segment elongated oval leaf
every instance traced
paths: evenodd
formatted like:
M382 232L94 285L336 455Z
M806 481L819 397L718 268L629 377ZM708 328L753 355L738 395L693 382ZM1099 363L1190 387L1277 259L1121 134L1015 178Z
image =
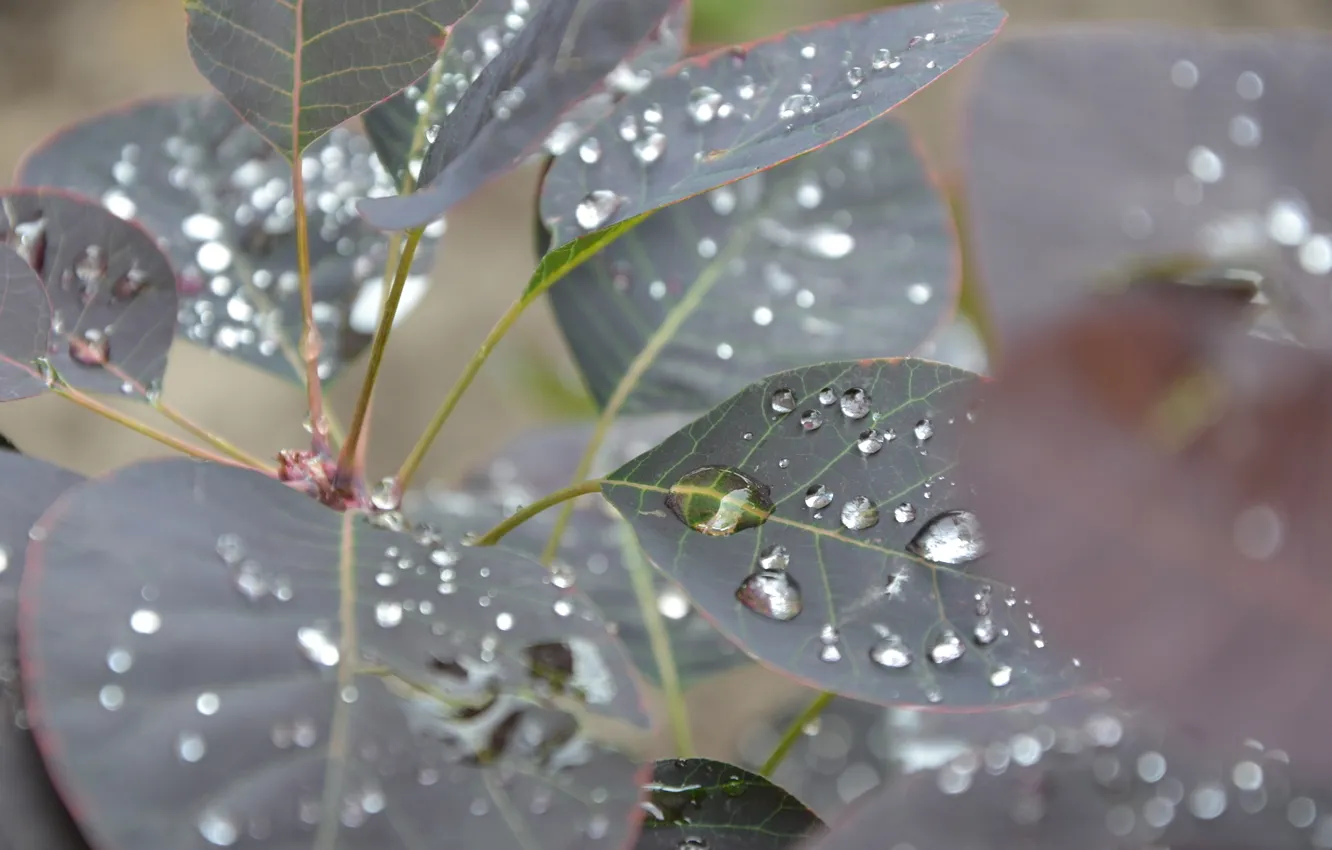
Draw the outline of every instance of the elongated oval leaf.
M43 278L47 305L38 307L30 290L17 291L14 319L27 325L14 341L25 353L35 348L35 340L46 340L45 357L50 370L71 387L102 392L142 393L149 387L160 387L173 337L177 307L176 282L172 266L149 234L84 197L53 189L18 189L0 193L0 233ZM17 382L29 396L36 387L29 377Z
M74 489L38 525L22 586L23 672L34 725L57 782L98 847L159 850L262 841L280 847L417 848L434 835L450 847L545 848L620 847L633 835L638 817L638 768L590 737L588 714L598 723L645 724L627 662L606 628L575 590L560 588L544 570L509 553L462 549L426 531L411 535L380 530L351 515L338 515L279 483L246 470L177 460L136 465Z
M1006 41L985 58L967 109L966 184L975 262L1000 334L1010 335L1068 308L1080 293L1142 265L1185 258L1265 276L1264 293L1300 337L1324 342L1332 338L1332 312L1326 294L1332 263L1332 181L1325 179L1323 140L1332 129L1332 101L1308 96L1307 80L1332 75L1332 40L1310 34L1275 32L1231 35L1156 26L1046 31Z
M957 446L970 426L969 403L976 376L948 366L917 360L866 360L826 364L780 373L756 383L609 476L603 493L631 524L652 561L680 584L721 630L759 661L821 689L877 703L985 707L1041 700L1072 690L1082 678L1067 655L1046 646L1039 623L1014 591L985 577L985 543L976 521L972 488L955 474Z
M567 110L588 95L662 24L663 19L672 19L682 0L544 0L518 28L509 45L482 69L437 128L437 134L425 153L418 180L422 188L407 197L370 199L359 207L369 223L390 231L423 226L480 188L485 182L514 167L539 148Z
M815 814L789 793L761 777L726 763L705 759L659 760L654 767L652 782L648 784L647 816L635 850L678 850L682 848L724 848L728 850L779 850L790 847L821 829L822 823Z
M909 4L788 32L766 41L726 49L684 61L623 102L592 129L585 143L597 150L586 154L582 145L558 158L544 181L540 210L559 247L580 235L693 196L769 168L849 134L911 96L989 41L1004 23L1004 11L987 0Z
M217 96L152 100L88 119L53 136L27 156L17 176L22 184L63 186L98 199L115 214L139 220L161 239L180 272L179 333L188 340L296 382L305 378L297 346L301 331L294 208L291 199L291 168ZM301 159L310 214L310 256L316 325L324 338L320 374L330 378L367 346L379 318L387 245L383 235L363 225L353 205L360 196L394 191L364 139L340 129L314 144ZM441 220L430 227L418 250L396 319L402 320L425 293L435 248L445 228Z
M712 406L763 375L813 362L912 353L947 319L956 303L958 277L957 242L946 203L932 182L905 125L886 117L849 137L791 162L660 211L577 268L551 290L555 313L595 399L602 405L619 393L625 411L696 410Z
M291 0L287 2L254 2L250 0L186 0L190 54L201 73L263 137L292 162L318 137L402 89L427 72L448 29L476 0Z
M17 624L17 597L29 529L61 492L80 481L80 476L36 459L21 456L11 451L0 453L0 469L8 485L0 493L0 642L0 850L81 850L88 847L50 782L29 728L18 670Z
M32 397L46 391L46 377L39 370L38 358L47 355L50 339L51 307L42 280L18 251L32 257L31 251L25 249L22 238L14 239L0 244L0 283L3 299L0 303L0 400L9 401ZM7 242L14 242L18 247L13 247Z
M1160 711L1181 729L1229 738L1250 737L1300 754L1322 776L1332 767L1332 743L1321 733L1332 692L1329 656L1332 640L1322 602L1331 587L1325 554L1332 544L1324 514L1332 499L1328 433L1332 418L1332 365L1300 348L1244 337L1227 310L1210 314L1196 301L1170 301L1153 292L1097 300L1037 335L1016 338L998 371L968 462L987 516L993 516L994 575L1028 588L1060 640L1123 681L1124 691Z

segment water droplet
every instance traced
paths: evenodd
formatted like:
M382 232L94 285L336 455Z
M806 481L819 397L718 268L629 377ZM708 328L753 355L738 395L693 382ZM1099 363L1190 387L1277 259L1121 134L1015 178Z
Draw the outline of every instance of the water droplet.
M156 633L160 628L162 623L160 615L151 609L138 609L130 616L130 628L138 634L149 635Z
M840 407L843 414L850 419L857 420L865 417L870 412L871 402L869 395L861 388L850 388L842 395L840 401Z
M873 71L894 70L900 66L900 60L894 56L890 49L886 48L879 48L873 56L871 63L871 67Z
M724 99L721 93L709 86L702 86L695 88L689 95L688 110L691 117L696 124L701 125L709 123L716 117L718 109Z
M177 737L176 750L177 754L181 760L190 763L198 762L206 753L206 743L200 734L192 732L183 732Z
M584 163L590 165L595 164L600 160L602 151L601 145L599 141L596 137L589 137L580 144L578 151L579 158Z
M924 442L930 439L934 433L933 425L930 419L926 418L919 420L912 430L917 441Z
M1233 537L1237 550L1247 558L1260 561L1272 558L1281 547L1284 534L1282 519L1270 505L1260 504L1247 507L1238 514L1233 526Z
M110 359L110 338L100 330L94 329L86 329L81 336L71 338L69 342L68 351L70 358L75 362L83 366L96 367L104 366Z
M575 211L575 220L579 226L585 230L594 230L605 224L619 207L622 202L622 197L610 190L593 190L584 197L577 205Z
M739 98L746 101L753 99L757 92L757 87L752 77L747 75L741 77L737 85L736 93Z
M1010 684L1012 677L1013 670L1011 666L1003 665L990 672L989 681L993 687L1005 687Z
M723 185L709 192L708 197L711 208L719 215L728 215L733 212L738 204L737 192L728 185Z
M215 692L202 692L196 699L196 709L201 715L210 716L216 714L220 707L220 698Z
M689 599L678 587L670 586L661 590L657 597L657 608L660 614L668 619L677 620L682 619L688 615L691 607Z
M805 495L804 501L807 507L813 510L820 510L828 506L834 498L834 493L821 484L817 484L808 488Z
M903 502L894 509L894 518L897 523L904 524L913 521L916 517L916 509L910 502Z
M807 115L817 107L818 101L811 93L792 94L783 100L779 108L779 119L784 120L789 120L799 115Z
M759 566L765 570L775 571L787 569L789 564L789 553L786 547L780 544L773 544L764 549L759 558Z
M795 197L797 204L806 209L816 209L823 201L823 191L819 184L811 180L806 180L798 185L795 192Z
M795 618L804 607L799 584L783 569L762 569L747 576L736 591L735 598L751 611L774 620L787 621Z
M986 548L979 521L972 512L961 510L951 510L940 514L929 521L906 546L907 551L933 562L948 565L958 565L970 562L985 554Z
M239 831L234 821L215 809L207 809L200 816L197 822L198 831L203 838L213 845L225 847L234 844L239 837Z
M99 690L99 702L105 710L112 711L117 710L123 706L125 695L123 689L117 685L106 685Z
M337 665L340 660L340 652L338 646L321 628L303 627L297 630L298 643L304 655L313 662L321 666L331 667Z
M755 324L761 326L767 326L771 324L774 318L774 314L770 307L765 306L761 306L754 309L752 314L752 318Z
M906 293L908 300L915 305L925 305L932 297L932 288L929 284L922 282L914 282L908 286Z
M992 617L988 616L984 616L979 619L974 628L973 633L973 639L979 645L983 646L991 644L998 636L998 629Z
M873 455L882 449L885 444L885 441L876 428L872 428L862 432L859 436L857 442L857 449L862 455L867 456Z
M819 659L830 664L841 660L842 654L839 646L840 634L832 624L828 623L823 626L820 632L819 638L822 645L819 652Z
M769 487L758 482L736 469L722 466L705 466L685 474L672 486L665 505L687 526L708 536L726 536L763 524L773 510Z
M1182 59L1177 61L1172 65L1170 75L1172 83L1178 87L1187 90L1195 87L1199 79L1199 72L1197 66L1191 61Z
M846 79L849 85L854 88L862 85L865 80L865 73L862 67L856 66L852 66L847 69L846 74Z
M804 431L809 432L815 431L821 427L823 423L823 417L821 413L815 410L808 410L801 414L800 425Z
M514 619L512 615L506 612L502 612L496 615L495 621L497 629L501 631L507 631L511 630L514 624Z
M375 608L375 618L378 625L384 628L394 628L402 623L404 615L403 606L399 603L391 601L380 601Z
M831 387L825 387L818 393L818 399L821 404L825 406L830 406L837 401L837 393L835 389Z
M872 500L864 496L857 496L845 503L841 511L841 522L848 530L863 530L873 527L879 522L880 512Z
M805 59L812 59L816 57L817 53L817 46L812 43L808 43L801 48L800 55Z
M1209 148L1204 146L1196 146L1189 151L1187 158L1188 169L1195 178L1204 183L1216 183L1224 177L1224 164L1221 158Z
M658 161L666 149L667 137L662 133L655 130L647 133L642 139L635 142L632 149L635 157L640 163L651 164Z
M961 658L965 652L965 645L957 634L951 630L944 630L938 641L930 648L929 653L930 660L937 665L945 665L953 662Z
M1263 78L1253 71L1245 71L1238 76L1236 87L1236 92L1242 99L1250 101L1256 100L1262 97L1265 88Z
M123 673L128 671L132 667L133 661L133 654L126 649L117 647L110 650L107 655L107 665L110 670L115 673Z
M908 667L912 661L912 656L910 651L899 636L891 634L882 638L872 646L869 652L870 657L873 662L885 668L900 669Z

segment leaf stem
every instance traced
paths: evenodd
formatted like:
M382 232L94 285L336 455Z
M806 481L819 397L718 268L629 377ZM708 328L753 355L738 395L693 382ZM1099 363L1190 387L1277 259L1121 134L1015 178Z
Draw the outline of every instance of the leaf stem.
M677 758L690 758L695 751L692 740L688 708L684 698L670 639L664 620L657 606L651 571L631 527L626 523L621 523L621 545L626 567L630 575L637 602L647 630L651 649L661 680Z
M297 243L297 260L302 312L302 334L299 347L305 370L305 378L312 437L312 449L318 456L329 455L328 423L324 413L322 386L317 363L323 346L313 315L314 303L311 277L308 220L304 181L298 149L292 168L292 181Z
M770 778L803 732L805 726L817 719L836 694L829 692L822 692L793 720L786 730L778 744L759 771L761 775Z
M509 532L533 517L551 507L562 502L575 499L580 496L600 492L603 481L599 479L592 479L573 485L552 493L524 507L498 524L485 534L473 541L472 545L481 546L491 546L496 544Z
M424 232L422 227L409 232L398 265L397 270L383 306L372 344L367 371L363 381L346 440L342 446L337 465L337 475L341 484L345 484L352 471L350 462L356 457L378 374L380 370L395 316L415 254Z
M436 437L495 346L531 302L531 298L521 297L513 303L499 319L488 334L434 415L430 423L398 471L396 478L400 492L405 492L412 478L419 468ZM578 480L584 479L586 475L579 475Z
M158 397L149 399L150 405L170 421L221 452L239 462L258 470L266 470L272 465L243 450L224 438L209 431L193 421L167 402Z

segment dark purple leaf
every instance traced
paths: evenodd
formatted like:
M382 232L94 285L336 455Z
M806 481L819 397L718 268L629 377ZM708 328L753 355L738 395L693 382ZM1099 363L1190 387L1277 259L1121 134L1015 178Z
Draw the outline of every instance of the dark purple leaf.
M619 392L627 411L698 410L717 404L750 382L772 372L815 362L912 353L949 318L956 304L958 277L957 239L946 202L932 182L905 125L885 117L851 136L796 160L661 211L609 245L554 286L550 292L557 317L595 399L603 406Z
M17 177L22 184L64 186L96 198L118 216L138 219L161 239L180 272L180 334L190 341L240 359L290 380L303 381L304 373L297 349L301 318L290 166L218 97L207 96L148 101L97 116L59 133L28 155ZM394 189L364 139L340 128L307 150L301 161L310 213L310 253L316 324L323 337L321 375L331 377L367 346L379 316L387 243L383 235L366 226L355 213L354 201L367 194L388 194ZM425 293L435 247L445 228L442 221L431 225L417 254L397 317L403 318Z
M39 460L4 451L0 456L0 471L8 485L0 493L0 850L81 850L87 846L49 780L28 725L19 676L17 642L17 595L29 529L59 494L80 480L80 476Z
M647 785L648 800L643 804L647 812L636 850L773 850L795 846L801 839L823 830L821 820L795 797L762 777L723 762L706 759L658 760L653 771L653 781Z
M1332 303L1326 296L1332 264L1332 181L1325 179L1324 152L1332 132L1332 105L1310 94L1309 81L1332 76L1332 40L1303 33L1222 34L1151 26L1050 31L1007 40L986 57L969 105L966 151L968 200L976 268L1000 332L1006 335L1058 313L1095 284L1142 265L1183 258L1257 274L1268 297L1302 338L1325 343L1332 338Z
M175 273L149 234L84 197L47 188L8 190L0 195L0 234L43 277L45 304L29 284L15 287L15 312L0 320L0 333L15 338L1 341L11 359L5 371L25 374L9 385L12 397L35 394L43 385L43 371L73 387L89 391L139 393L161 385L173 336L177 301ZM34 355L45 356L37 368L30 366ZM13 331L3 330L6 323L14 322Z
M3 296L0 306L0 400L11 401L39 395L47 389L47 374L43 376L38 359L47 355L50 341L51 306L41 279L18 251L32 257L21 235L17 238L11 235L10 240L16 247L0 242L0 292ZM31 236L26 244L37 245L36 229L28 229Z
M400 186L411 159L416 160L411 172L415 180L425 148L426 130L443 123L484 67L503 52L508 52L517 33L527 21L526 14L517 12L512 0L482 0L452 28L445 49L428 77L372 108L364 116L366 131L380 159ZM551 154L562 153L623 94L639 90L657 73L682 58L689 15L689 0L676 2L647 41L606 75L600 90L570 108L546 139L544 149ZM529 117L531 108L521 105L510 109L510 122ZM533 138L517 138L517 144L525 150L535 143L535 135L546 127L530 127ZM644 12L634 9L632 17L640 17ZM432 78L437 80L433 88L427 84ZM538 79L539 87L551 84Z
M666 20L674 19L680 0L543 0L528 20L470 84L447 113L425 153L418 182L423 187L410 196L367 200L359 206L368 223L386 230L402 230L423 226L538 149L566 111L587 96Z
M942 75L994 37L1006 16L996 4L982 0L904 5L790 31L765 41L728 48L683 62L656 79L643 91L626 98L592 130L583 143L559 157L545 179L540 213L553 232L557 248L581 235L754 174L829 143L864 126Z
M33 723L49 745L53 772L97 846L119 850L167 850L261 841L272 848L417 848L435 841L457 848L618 848L633 836L638 820L638 768L594 739L599 717L636 726L646 722L626 658L583 597L528 560L497 550L465 550L422 529L410 535L378 529L357 516L336 514L283 485L247 470L177 460L136 465L74 489L42 518L23 584L23 668Z
M291 162L318 137L412 83L427 72L449 27L474 5L475 0L290 0L256 3L251 0L186 0L189 52L201 73L259 133Z
M876 798L868 799L825 836L804 846L810 850L856 850L907 846L922 850L1052 850L1149 847L1302 848L1332 845L1332 819L1323 813L1332 801L1311 792L1290 774L1289 755L1254 742L1223 747L1186 737L1172 737L1144 715L1104 706L1073 727L1035 718L1027 729L963 753L941 769L904 778Z
M977 380L971 373L928 361L896 359L832 363L775 374L749 387L608 477L604 495L632 525L653 563L679 583L719 629L760 662L820 689L876 703L961 708L995 707L1046 699L1076 689L1083 678L1074 660L1047 645L1024 599L984 575L987 548L976 524L973 489L955 474L958 444L970 429L969 400Z
M1057 641L1122 681L1125 693L1158 710L1176 727L1230 740L1249 736L1302 755L1324 778L1332 764L1332 742L1325 734L1326 706L1332 698L1332 647L1325 602L1329 590L1327 509L1331 502L1332 364L1304 349L1241 336L1231 304L1161 298L1162 292L1138 292L1125 297L1098 299L1037 335L1016 337L1004 356L966 460L994 548L990 570L998 578L1027 588Z

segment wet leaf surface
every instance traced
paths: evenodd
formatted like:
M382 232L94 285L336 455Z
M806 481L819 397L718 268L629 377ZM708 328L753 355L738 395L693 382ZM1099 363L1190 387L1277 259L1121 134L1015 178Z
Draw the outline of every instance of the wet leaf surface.
M136 465L72 490L42 518L23 584L23 667L33 722L58 776L97 846L150 849L260 843L275 847L416 848L433 835L447 834L450 847L622 847L637 826L640 774L634 763L592 740L604 724L646 724L626 658L580 594L512 553L468 549L425 532L395 533L332 512L276 482L245 470L177 460Z
M911 353L951 315L957 299L957 240L946 203L933 184L904 124L885 117L855 134L801 158L658 212L568 275L550 290L555 312L594 397L602 406L618 392L625 394L625 411L700 410L718 403L748 383L774 371L822 361Z
M448 28L474 5L474 0L345 0L336 4L311 0L257 4L247 0L186 0L188 48L197 68L246 120L286 158L294 161L316 138L404 88L428 71Z
M429 222L488 182L544 147L555 154L568 148L588 126L610 108L614 97L629 87L639 87L682 54L687 5L683 0L547 0L536 4L484 0L458 25L432 73L436 83L416 86L375 107L366 116L367 131L392 173L400 174L413 150L423 159L416 184L427 187L408 197L368 202L362 206L369 222L387 229L404 229ZM413 145L419 120L424 120L435 138L428 148Z
M29 528L61 492L81 480L79 476L37 459L21 456L10 451L0 453L0 470L9 484L0 496L0 684L0 850L80 850L87 846L47 777L46 771L28 726L18 668L17 629L17 598Z
M972 487L954 473L959 443L970 428L968 410L976 376L942 364L902 359L833 363L776 374L751 386L607 477L604 494L634 528L645 551L733 641L766 665L818 688L877 703L982 708L1047 699L1075 688L1083 677L1067 654L1047 646L1040 624L1019 595L986 577L986 543L975 518Z
M484 533L517 509L567 485L594 427L590 423L537 429L521 435L463 480L460 490L429 489L415 494L408 513L416 519L432 522L459 537L467 532ZM616 624L616 633L640 672L652 682L660 681L644 618L630 578L623 525L599 496L587 496L578 503L558 554L558 564L608 621ZM684 686L750 661L700 614L677 584L652 570L657 609L665 620L677 669ZM626 418L615 425L604 443L592 474L609 471L651 447L688 420L678 414ZM533 558L540 556L553 529L558 510L550 510L531 519L506 536L500 546Z
M1057 29L1010 39L986 54L967 108L966 183L974 260L1001 333L1012 334L1061 312L1081 293L1136 266L1186 258L1209 265L1259 273L1269 299L1301 338L1325 344L1332 339L1332 309L1325 294L1332 265L1332 182L1322 178L1325 141L1332 129L1332 105L1308 94L1307 81L1332 75L1332 41L1311 34L1282 32L1234 34L1169 29L1154 25L1139 28Z
M33 373L10 384L11 390L32 396L41 384L31 363L32 354L41 354L64 382L78 389L102 392L140 392L145 388L160 387L174 333L177 298L174 273L170 263L146 231L119 218L86 198L49 188L9 190L0 195L0 235L42 276L46 303L41 305L29 282L15 287L15 312L4 322L13 322L14 352L5 372L16 373L25 365ZM37 350L44 341L45 351Z
M786 32L773 38L688 59L652 81L642 92L628 97L594 127L584 142L599 147L596 157L585 157L580 146L557 158L543 185L541 211L558 247L585 233L746 177L838 139L868 123L924 87L990 40L1002 25L1005 13L991 2L968 0L960 2L910 4Z
M1209 313L1196 301L1174 301L1142 292L1127 297L1097 300L1041 333L1018 338L1000 367L965 466L975 480L994 550L990 571L1027 589L1059 642L1123 680L1125 692L1160 711L1180 728L1232 739L1249 736L1300 755L1324 777L1332 765L1332 747L1323 733L1330 690L1326 596L1329 584L1326 553L1332 545L1324 513L1332 498L1327 434L1332 420L1332 363L1303 349L1242 336L1229 309Z
M39 395L46 390L46 384L35 363L36 359L47 354L50 337L49 331L51 308L41 279L15 247L0 243L0 280L3 284L3 305L0 309L0 399L10 401Z
M635 850L673 850L716 847L728 850L777 850L794 846L803 838L822 830L822 823L816 815L792 795L762 777L723 762L706 759L662 760L655 764L652 782L645 787L648 792L643 830Z
M291 167L219 97L205 96L148 101L88 119L52 137L26 157L17 179L23 184L62 186L101 200L105 207L121 217L136 219L162 239L180 274L179 334L186 339L291 380L304 380L296 345L301 331L294 208L291 199ZM355 201L366 194L387 194L394 189L363 138L339 128L307 150L301 161L310 213L310 253L316 324L324 338L320 373L328 379L366 347L378 320L387 248L385 237L364 224L355 213ZM442 220L431 225L418 251L396 319L402 320L426 293L434 251L445 228Z
M1251 848L1323 847L1332 833L1332 821L1322 814L1329 802L1292 778L1289 754L1252 741L1225 747L1170 735L1144 715L1104 705L1076 725L1036 718L1027 728L962 753L940 769L900 779L878 797L865 801L823 838L804 845L811 850L843 850L885 846L885 839L924 850L984 850L1004 848L1113 848L1159 846Z

